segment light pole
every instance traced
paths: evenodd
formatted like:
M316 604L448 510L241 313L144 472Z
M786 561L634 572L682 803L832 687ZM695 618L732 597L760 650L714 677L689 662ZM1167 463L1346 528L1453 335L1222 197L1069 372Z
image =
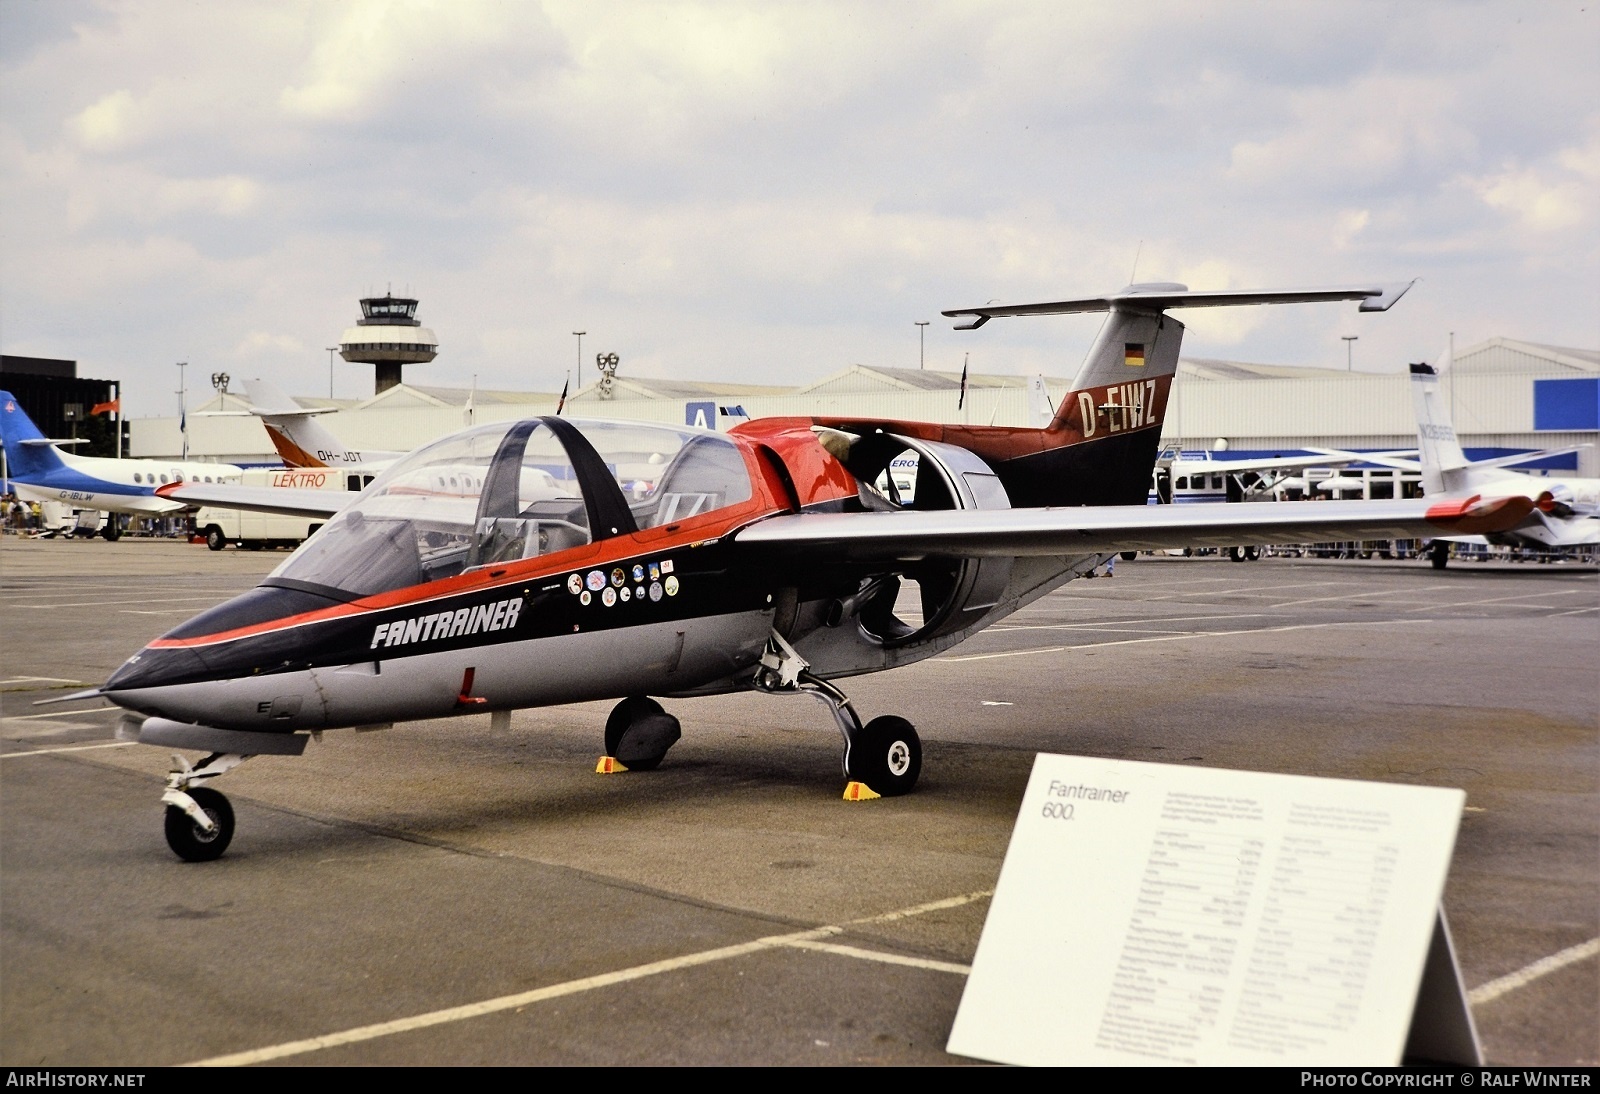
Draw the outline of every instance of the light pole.
M1352 345L1354 341L1358 340L1359 336L1341 336L1342 340L1346 342L1347 348L1347 371L1353 371L1352 356Z
M338 346L326 347L330 355L329 361L330 367L330 377L329 394L330 400L334 398L334 354L340 350Z
M577 373L580 377L580 386L583 372L583 361L581 345L582 337L588 332L584 331L575 331L572 332L577 339Z
M925 369L925 328L929 325L929 321L915 321L915 325L919 327L919 370Z

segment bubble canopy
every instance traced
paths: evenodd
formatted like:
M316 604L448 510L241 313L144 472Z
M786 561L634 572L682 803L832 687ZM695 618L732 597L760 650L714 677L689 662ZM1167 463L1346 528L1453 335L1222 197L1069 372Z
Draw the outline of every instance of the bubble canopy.
M397 461L268 577L264 584L353 599L450 577L481 567L536 557L696 516L749 500L754 490L739 446L714 432L649 423L593 422L544 417L475 427L434 442Z

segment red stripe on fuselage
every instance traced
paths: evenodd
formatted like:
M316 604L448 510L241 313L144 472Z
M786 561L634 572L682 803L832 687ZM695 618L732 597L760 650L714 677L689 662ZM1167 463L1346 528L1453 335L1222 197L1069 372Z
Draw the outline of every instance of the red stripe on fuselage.
M759 518L789 511L787 506L774 506L770 499L754 498L730 509L577 547L551 555L515 561L432 582L384 592L348 603L208 635L179 639L159 638L149 643L147 648L190 648L208 646L287 629L425 603L515 585L581 569L597 568L634 556L688 548L722 538L740 526Z

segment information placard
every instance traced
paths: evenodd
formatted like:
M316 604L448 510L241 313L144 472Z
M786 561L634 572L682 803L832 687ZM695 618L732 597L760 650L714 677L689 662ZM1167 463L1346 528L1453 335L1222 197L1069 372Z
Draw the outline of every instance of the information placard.
M1013 1064L1392 1065L1400 1063L1430 944L1465 794L1456 790L1041 754L1035 763L948 1046L952 1053Z

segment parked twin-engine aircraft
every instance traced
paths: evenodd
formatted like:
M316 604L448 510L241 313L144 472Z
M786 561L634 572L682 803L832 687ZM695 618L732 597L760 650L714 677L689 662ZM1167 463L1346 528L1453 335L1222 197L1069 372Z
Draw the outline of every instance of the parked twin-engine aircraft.
M1365 311L1385 311L1408 286L1204 294L1166 283L1058 303L962 310L968 330L1000 315L1109 312L1073 388L1047 426L1014 428L831 417L756 419L723 434L656 423L575 421L553 416L478 426L434 442L395 463L255 589L204 613L148 644L95 692L129 710L120 733L144 743L208 751L197 767L181 761L164 794L167 841L184 859L216 858L235 827L226 799L205 784L252 754L300 754L310 732L482 712L504 720L512 708L619 697L605 729L605 764L654 769L680 735L680 723L650 696L687 697L742 690L811 694L827 704L843 736L847 794L903 795L917 783L923 757L916 729L897 715L863 720L834 681L915 662L945 650L1121 551L1203 545L1399 537L1505 528L1530 512L1527 498L1182 507L1144 504L1184 326L1164 313L1179 307L1358 299ZM913 500L903 500L884 470L907 450L918 456ZM187 484L167 490L177 500L239 503L235 492ZM283 512L296 491L270 490L262 505ZM329 514L326 492L297 511Z
M58 446L75 442L46 438L9 392L0 391L0 440L4 446L8 478L21 498L43 502L60 502L79 510L95 510L115 514L147 515L177 512L189 507L189 503L156 495L160 486L176 483L238 482L243 470L232 464L78 456L61 450ZM121 534L116 520L108 520L101 531L105 539L116 540Z

